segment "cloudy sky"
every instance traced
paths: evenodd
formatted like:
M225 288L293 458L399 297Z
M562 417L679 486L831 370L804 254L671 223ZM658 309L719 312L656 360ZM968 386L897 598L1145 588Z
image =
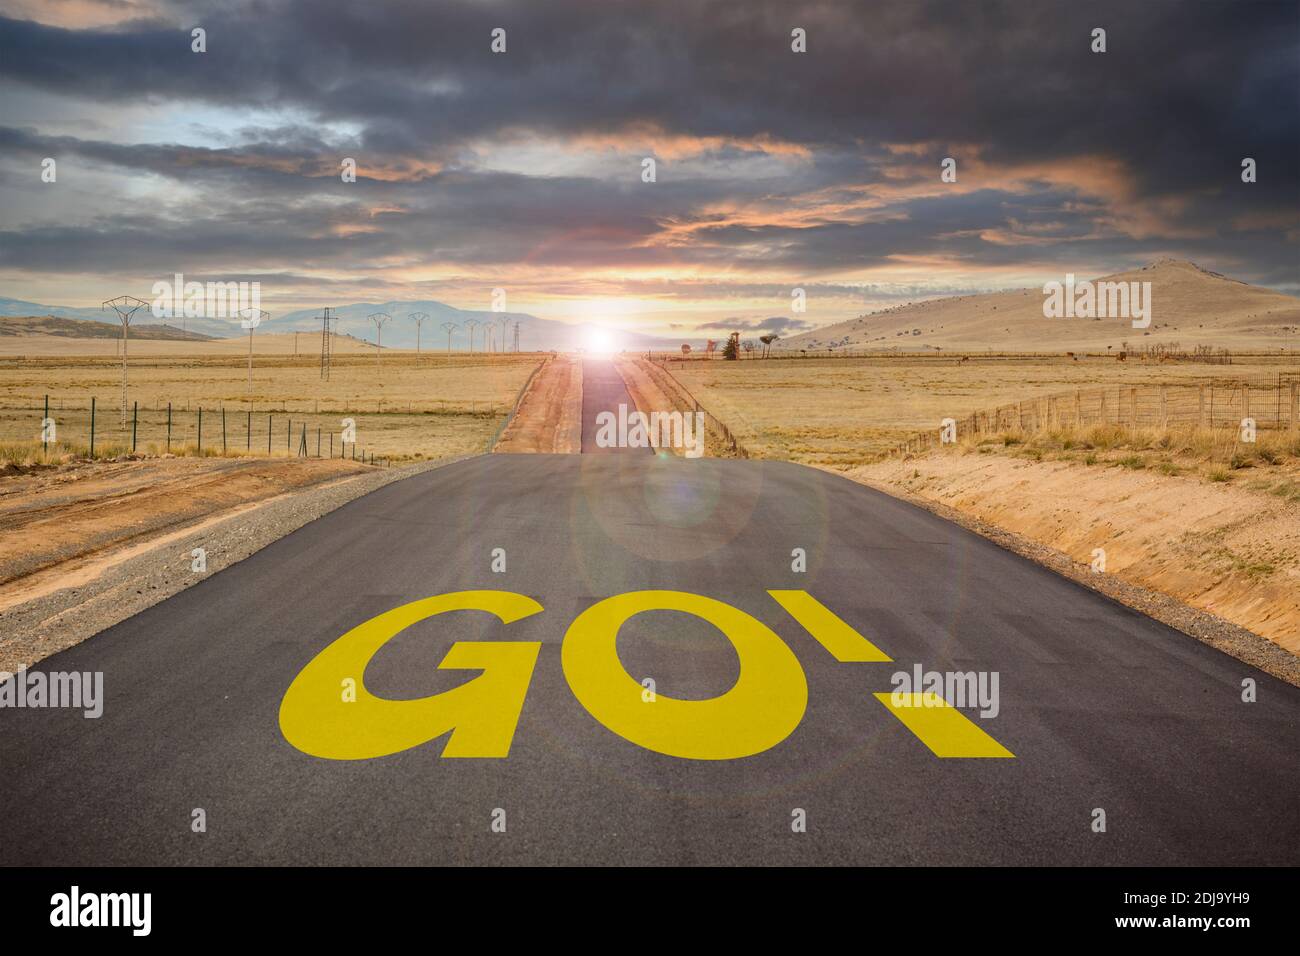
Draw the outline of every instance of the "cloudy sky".
M1174 255L1252 282L1300 294L1300 3L1135 0L1107 3L886 0L882 2L426 0L0 0L0 295L63 305L93 305L118 293L148 297L152 283L182 271L188 279L261 280L263 307L272 310L405 298L487 309L494 286L507 289L509 310L667 334L694 334L716 323L792 330L927 296L1040 284L1067 271L1096 276ZM791 288L807 290L808 313L791 313ZM1257 160L1258 182L1241 182L1242 158ZM940 181L943 158L957 160L957 182ZM1093 28L1105 27L1107 53L1091 52ZM57 182L40 181L44 158L56 159ZM807 53L791 51L793 29L806 30ZM191 51L193 28L206 30L206 53ZM505 29L506 52L491 51L493 29ZM356 182L342 181L343 159L356 159ZM655 158L656 182L643 182L644 158Z

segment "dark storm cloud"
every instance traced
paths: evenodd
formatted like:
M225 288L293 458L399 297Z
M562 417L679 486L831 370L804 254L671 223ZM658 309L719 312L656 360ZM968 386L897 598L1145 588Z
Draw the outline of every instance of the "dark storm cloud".
M0 156L75 154L89 161L168 177L201 194L186 207L189 223L141 220L126 227L12 228L0 234L0 264L34 269L99 267L169 250L237 264L252 255L293 268L418 256L469 265L723 265L821 272L883 265L894 255L947 256L975 268L1089 258L1131 259L1149 250L1251 260L1255 276L1280 283L1294 279L1300 198L1300 11L1295 3L1131 2L1079 5L1057 2L722 3L498 2L214 2L160 8L154 18L87 30L0 18L0 84L76 97L104 111L142 102L294 112L293 124L231 130L241 141L208 149L171 145L120 145L17 129L0 129ZM661 158L659 182L647 189L621 187L615 174L587 177L502 173L473 169L473 148L522 136L655 142L645 128L673 137L725 139L706 159L736 170L733 177L704 175L704 165ZM864 222L829 212L823 221L791 223L781 215L813 190L884 183L888 163L914 161L930 182L945 154L958 157L961 181L1027 169L1015 190L1003 182L943 198L896 196L890 219ZM651 240L714 205L740 207L766 197L776 205L769 223L719 218L676 245ZM800 144L812 154L777 178L763 176L732 140ZM1049 172L1062 166L1085 178L1093 156L1109 159L1090 198ZM362 170L354 192L339 192L339 156L355 154ZM806 56L788 50L793 26L809 31ZM1259 161L1259 183L1239 182L1243 156ZM1106 27L1109 53L1090 53L1090 30ZM190 53L189 29L206 28L208 53ZM508 30L508 54L489 52L489 31ZM922 144L915 155L888 158L887 143ZM377 229L342 237L332 231L343 221ZM1148 211L1141 225L1116 221L1133 209Z

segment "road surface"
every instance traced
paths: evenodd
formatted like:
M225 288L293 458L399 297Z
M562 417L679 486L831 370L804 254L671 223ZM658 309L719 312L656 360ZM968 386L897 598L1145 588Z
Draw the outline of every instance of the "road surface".
M623 405L630 411L635 411L637 407L617 369L610 360L584 359L582 365L583 400L581 448L583 454L621 453L645 454L649 449L620 448L616 447L602 448L597 443L597 416L603 411L609 411L617 415L619 406Z
M39 665L42 671L103 671L106 703L97 721L68 710L0 710L0 858L6 864L492 864L515 863L698 864L1300 864L1300 691L908 504L827 473L786 463L630 455L484 455L398 482L358 499L174 597ZM750 757L696 761L653 751L609 730L580 703L566 680L560 646L571 620L603 598L649 588L703 594L748 613L780 635L807 676L807 712L784 740ZM296 750L280 731L280 704L300 671L341 635L378 614L421 598L475 588L527 594L545 610L506 626L485 613L456 612L418 623L384 644L365 669L364 686L379 697L417 699L474 679L475 674L435 669L455 641L541 642L507 758L442 758L446 737L373 759L329 760ZM891 690L891 673L924 669L999 672L1001 712L990 720L962 711L1015 759L940 759L873 694ZM677 611L634 616L618 634L618 660L635 680L650 676L663 697L699 701L725 693L739 678L738 651L714 626ZM893 660L840 663L765 591L804 589ZM1241 702L1242 679L1257 681L1258 702ZM791 570L795 548L807 552L807 572ZM1106 833L1093 832L1095 809L1106 811ZM194 810L202 809L207 832L193 832ZM504 549L505 572L493 571L494 549Z

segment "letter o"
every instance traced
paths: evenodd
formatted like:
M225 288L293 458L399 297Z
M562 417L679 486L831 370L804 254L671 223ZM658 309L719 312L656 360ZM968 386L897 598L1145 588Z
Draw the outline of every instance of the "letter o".
M594 718L615 734L651 751L696 760L727 760L754 755L775 746L789 736L801 722L807 703L807 681L797 658L781 638L758 619L724 602L686 592L649 590L620 594L602 600L576 617L565 634L562 647L562 667L573 694ZM625 670L618 657L616 643L620 627L636 614L653 610L672 610L691 614L716 626L732 644L740 660L740 674L734 686L720 696L704 700L681 700L658 693L655 707L646 707L642 700L643 686Z

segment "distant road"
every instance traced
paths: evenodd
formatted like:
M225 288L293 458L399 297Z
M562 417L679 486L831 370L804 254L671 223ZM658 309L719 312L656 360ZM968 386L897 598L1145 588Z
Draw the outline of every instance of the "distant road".
M350 503L180 594L43 663L41 671L103 671L107 700L100 720L58 710L0 710L0 858L5 864L248 863L1010 864L1300 864L1300 691L908 504L827 473L786 463L629 455L485 455L397 482ZM605 728L575 697L562 669L561 642L573 618L602 599L642 589L703 594L755 617L782 638L807 677L807 711L787 738L752 757L693 761L649 750ZM364 669L364 687L383 698L423 698L474 678L435 667L455 641L541 642L508 758L440 758L446 738L370 760L327 760L297 751L280 732L280 704L295 676L342 634L389 609L430 596L470 589L510 590L537 600L545 610L506 626L482 612L453 612L415 625L388 641ZM1015 759L940 759L873 694L891 690L891 673L923 669L999 672L1001 713L988 721L962 711ZM617 658L635 681L651 676L664 699L698 700L724 695L742 674L737 651L712 625L677 610L634 616L618 634ZM893 661L841 663L765 591L804 589ZM590 368L585 414L618 397L611 378ZM1258 703L1241 702L1243 678L1257 682ZM793 548L807 551L807 573L791 571ZM207 833L190 831L194 808L206 812ZM507 571L492 573L493 549L505 549ZM1095 809L1105 809L1107 832L1092 832ZM802 810L808 832L791 832L792 814ZM490 830L496 809L505 811L506 832Z
M627 389L625 382L612 361L596 359L583 359L582 366L583 408L581 453L586 454L632 451L642 454L648 449L600 448L596 440L597 427L596 420L599 413L608 410L617 414L619 404L623 405L630 411L636 410L637 406Z

